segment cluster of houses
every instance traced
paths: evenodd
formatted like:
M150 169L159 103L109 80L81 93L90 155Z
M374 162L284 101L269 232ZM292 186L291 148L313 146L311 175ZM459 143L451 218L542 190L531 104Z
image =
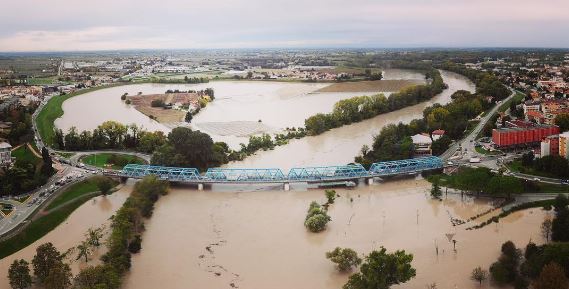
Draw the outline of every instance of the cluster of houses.
M432 154L432 143L440 138L445 134L444 130L440 129L433 131L431 135L427 133L422 133L411 136L412 141L414 146L414 157L418 157L431 156Z

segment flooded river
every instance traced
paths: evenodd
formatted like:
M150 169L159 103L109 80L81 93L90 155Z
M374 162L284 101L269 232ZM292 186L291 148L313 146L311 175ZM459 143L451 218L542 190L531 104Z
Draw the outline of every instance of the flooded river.
M536 209L515 213L495 224L473 231L464 230L469 224L453 228L449 218L466 219L492 207L490 200L476 200L451 193L441 201L433 201L426 195L430 184L418 178L393 180L368 186L362 185L352 190L337 190L340 196L328 211L332 219L326 231L316 234L307 232L303 225L308 204L313 200L325 202L323 190L296 190L288 192L266 188L245 188L242 192L228 191L226 187L216 186L206 191L197 191L184 187L174 187L168 195L160 199L144 233L141 253L133 256L133 268L125 280L124 289L185 288L205 289L234 288L263 289L267 288L330 289L341 288L350 274L339 274L324 253L338 246L352 248L362 255L383 246L390 250L402 249L414 254L413 266L417 269L417 277L399 288L425 288L426 284L436 282L439 288L479 288L469 277L471 270L479 265L486 268L498 257L500 245L509 239L524 247L529 240L543 242L538 231L545 213ZM371 144L373 135L388 123L405 122L420 117L424 108L434 102L447 103L454 91L461 89L473 91L475 86L462 76L443 71L442 76L450 88L430 101L355 124L335 129L315 137L306 137L271 151L261 152L241 162L228 165L232 167L278 167L286 170L292 166L339 164L351 162L363 144ZM77 245L88 228L106 223L109 216L121 205L131 188L131 183L107 199L97 198L95 202L88 202L71 215L66 222L32 245L0 261L0 272L5 272L14 258L31 259L38 244L51 241L61 250ZM247 120L249 103L236 98L225 103L232 108L223 108L221 99L203 111L202 122L224 122L223 110L243 111L241 120ZM281 104L290 99L301 99L313 97L303 85L277 97ZM145 84L114 89L113 96L120 100L120 96L127 88L134 93L143 86L162 91L164 87ZM277 126L291 126L295 122L266 114L263 124L273 119ZM96 125L92 119L83 123L75 121L74 125ZM7 285L4 273L0 273L0 287ZM74 272L86 265L76 261L73 265ZM458 241L456 253L448 236ZM236 82L230 85L249 86L248 82ZM216 94L223 95L222 88L216 89ZM62 122L70 115L67 108ZM327 109L331 109L333 102L329 101ZM293 114L295 118L301 119L301 115ZM265 88L274 92L276 87ZM208 114L207 110L219 112Z
M469 278L471 270L478 266L486 267L496 259L501 244L507 240L512 240L522 247L529 241L540 242L539 226L544 217L541 210L526 211L509 216L496 226L492 225L476 231L469 231L451 226L450 217L466 219L489 208L489 203L466 198L461 200L460 195L450 195L442 202L432 200L425 194L430 187L424 180L400 180L368 186L362 186L354 190L337 190L341 197L328 209L332 220L324 233L310 233L302 226L310 201L325 202L324 192L320 190L298 191L271 191L235 193L208 191L189 191L183 188L173 189L169 195L160 200L152 218L147 224L141 253L133 257L133 267L125 283L125 289L167 288L171 289L194 288L238 288L256 289L273 288L277 289L304 288L339 289L350 275L338 273L331 262L325 258L325 253L338 246L352 248L362 255L383 246L390 250L404 249L414 255L413 265L417 270L417 277L399 288L425 288L426 284L436 282L440 288L479 288ZM456 234L452 237L458 241L456 253L446 234ZM435 243L440 249L436 255Z
M422 117L423 110L434 103L446 104L451 100L450 96L457 90L466 90L474 92L476 86L463 76L451 72L441 71L442 77L449 88L429 101L396 111L380 115L371 119L334 129L314 137L306 137L299 140L291 140L289 145L278 147L271 151L262 151L240 162L229 164L230 167L278 167L286 171L292 167L297 166L334 165L352 163L355 156L358 155L363 145L371 146L373 139L385 125L401 122L407 123L414 119Z
M126 124L134 123L148 130L157 130L168 132L172 127L186 124L162 124L152 120L121 100L120 96L126 92L130 95L163 93L167 90L202 90L209 87L214 89L216 99L192 119L192 127L210 134L215 141L224 141L234 148L238 148L240 143L247 143L249 135L260 133L273 133L289 127L304 126L304 120L311 115L330 112L337 101L359 95L371 93L365 92L315 92L319 89L330 84L314 83L249 81L214 81L209 83L199 84L136 84L99 90L71 98L63 103L64 115L55 122L56 126L66 131L74 125L79 131L92 130L105 121L113 120ZM389 69L385 71L386 79L407 79L416 80L425 78L422 74L411 70Z

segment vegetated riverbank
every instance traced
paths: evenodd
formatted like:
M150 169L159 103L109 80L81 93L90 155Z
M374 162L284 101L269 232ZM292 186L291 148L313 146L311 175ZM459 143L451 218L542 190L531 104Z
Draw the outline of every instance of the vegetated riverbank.
M98 188L93 179L88 179L72 185L59 194L46 208L47 213L40 212L37 216L32 219L29 224L25 224L23 229L10 237L0 242L0 259L10 255L28 246L44 236L66 220L69 215L79 207L96 195Z
M333 112L326 114L321 113L310 117L305 120L305 128L308 134L312 135L316 135L331 129L368 119L381 114L393 111L428 100L440 93L447 87L442 78L438 70L432 68L425 73L429 83L425 85L417 85L392 94L388 98L381 94L370 96L363 96L342 100L335 104Z
M87 284L75 284L81 286L105 286L105 288L114 289L119 288L121 284L116 284L116 280L119 279L130 270L131 264L131 254L138 253L141 249L142 233L144 229L144 220L151 217L154 208L154 204L161 196L166 194L168 190L168 182L159 180L154 176L149 176L136 183L131 194L123 205L116 213L111 222L111 232L106 243L108 252L100 258L103 264L82 269L77 278L78 282L87 282ZM91 275L93 271L98 272L96 276Z
M49 146L54 146L55 142L55 128L54 124L55 120L63 115L62 105L64 101L72 97L83 94L107 88L125 85L125 83L117 83L113 84L79 90L72 93L61 95L52 96L48 101L41 109L37 116L35 121L38 131L44 143Z
M455 173L451 175L437 174L431 175L426 179L434 184L459 190L464 193L475 196L483 195L493 198L504 198L511 201L515 195L523 193L544 194L565 194L569 193L569 187L561 185L556 185L520 179L512 176L507 176L497 173L493 173L490 169L484 168L472 168L462 167ZM500 218L505 217L514 212L525 209L542 207L544 208L551 204L551 200L539 200L515 205L509 208L479 224L472 226L466 229L478 229L494 222L498 222ZM509 203L504 201L503 206Z
M520 193L550 193L554 194L563 193L569 193L569 187L562 185L556 185L527 180L492 172L489 168L477 168L461 167L457 172L451 175L438 174L429 176L428 179L431 182L437 182L442 186L460 190L467 193L475 195L482 194L499 197L510 197Z

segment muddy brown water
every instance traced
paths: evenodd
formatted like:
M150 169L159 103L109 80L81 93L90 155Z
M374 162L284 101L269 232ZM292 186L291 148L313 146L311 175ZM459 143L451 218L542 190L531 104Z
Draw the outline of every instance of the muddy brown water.
M338 190L340 196L329 211L332 221L325 232L317 234L307 232L303 225L306 209L312 200L325 201L323 190L299 190L287 192L261 187L240 187L241 192L235 192L235 188L216 186L207 191L197 191L184 187L174 187L171 192L157 203L154 215L147 223L142 252L133 257L133 267L123 287L127 289L165 288L341 288L350 274L339 274L330 262L324 258L324 253L337 246L350 247L362 255L383 246L391 250L403 249L414 254L413 264L417 271L417 277L399 288L424 288L427 283L437 282L440 288L477 288L477 284L469 279L470 271L477 266L487 267L498 257L500 245L508 239L523 247L530 240L543 242L538 231L545 214L540 210L534 209L512 214L497 224L473 231L464 230L469 224L453 228L449 218L467 219L491 207L490 200L477 200L450 194L442 201L431 200L427 195L429 184L419 178L387 181L368 186L363 185L351 190ZM364 144L371 144L372 138L384 125L401 121L407 122L420 116L424 107L434 102L445 103L450 101L450 94L459 89L474 90L474 85L462 76L443 71L442 75L450 88L431 101L355 124L332 130L319 136L300 139L271 151L262 152L230 167L280 167L285 171L293 166L339 164L350 162ZM130 181L124 188L106 199L98 198L83 205L70 216L66 222L30 246L0 261L0 272L7 272L8 265L16 258L31 259L38 245L50 241L62 251L79 244L88 228L108 224L108 219L123 203L132 187ZM88 264L77 260L71 264L74 273ZM458 242L456 253L446 235L451 233ZM6 273L0 273L0 288L7 288ZM96 264L96 257L104 252L98 252L89 264ZM440 250L436 255L435 242Z
M477 284L469 279L471 270L477 266L488 267L497 257L500 245L508 239L523 247L530 240L540 243L539 226L545 216L541 210L528 210L511 215L496 226L491 225L477 231L465 231L466 226L452 227L450 218L468 218L491 207L487 201L448 195L443 202L431 200L426 194L430 187L425 180L405 179L359 187L354 190L337 190L340 196L328 210L332 220L325 231L317 234L309 232L302 226L308 205L313 199L322 203L326 200L322 190L241 192L189 191L183 188L175 188L158 203L153 217L148 221L141 253L133 257L133 267L126 279L124 289L171 288L249 288L253 289L272 288L341 288L350 274L338 273L324 254L337 246L352 248L362 255L383 246L390 250L402 249L414 254L413 266L417 269L417 277L399 288L425 288L426 284L435 282L442 288L478 288ZM456 253L446 234L453 234L458 243ZM436 255L435 243L440 249Z

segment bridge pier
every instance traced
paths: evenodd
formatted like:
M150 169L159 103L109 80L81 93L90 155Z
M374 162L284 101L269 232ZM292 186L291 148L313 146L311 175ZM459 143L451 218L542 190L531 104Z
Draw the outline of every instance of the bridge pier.
M283 188L285 191L290 191L290 184L288 183L284 183Z
M204 184L202 183L198 183L198 189L199 191L203 191L204 189Z
M373 176L372 178L367 178L366 181L367 185L372 185L374 182Z

